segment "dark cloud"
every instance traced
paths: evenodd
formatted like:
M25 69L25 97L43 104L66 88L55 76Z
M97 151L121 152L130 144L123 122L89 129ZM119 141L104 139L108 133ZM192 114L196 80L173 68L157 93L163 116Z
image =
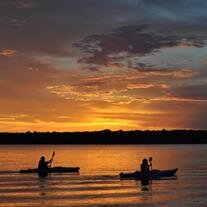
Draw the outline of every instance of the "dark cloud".
M110 34L96 37L102 41L100 45L104 51L99 52L84 61L92 62L95 58L98 64L103 64L111 59L107 55L112 52L127 51L134 53L146 53L150 52L154 49L159 49L160 46L176 45L176 35L171 31L172 35L168 32L169 38L164 37L167 35L162 31L169 27L169 31L173 27L169 21L164 25L159 26L162 21L169 19L161 15L173 9L180 12L171 14L176 17L185 13L190 15L193 8L199 11L206 5L203 1L199 0L199 4L192 0L184 3L180 0L172 1L168 1L158 0L154 1L148 0L144 1L136 0L138 1L108 0L103 1L91 0L53 0L52 2L49 0L2 0L0 3L0 26L1 30L0 37L0 45L4 48L15 48L18 50L30 53L36 53L63 56L71 56L71 49L70 44L75 40L91 34L102 33L108 29L117 28L121 25L130 25L138 21L146 24L153 23L156 18L156 27L159 27L163 34L157 34L152 31L144 32L143 26L127 27L121 27ZM205 19L206 15L202 12L198 12L200 19ZM91 36L88 40L92 43L94 36ZM186 27L185 22L182 22L181 28ZM138 32L138 38L134 37ZM200 27L198 30L202 32ZM132 44L130 47L130 41ZM137 46L139 43L139 49Z
M79 62L89 64L102 65L106 66L113 63L117 63L121 62L124 58L128 59L134 56L143 56L158 51L162 48L173 47L178 45L183 42L184 37L186 42L190 42L191 45L195 47L203 47L204 41L202 38L187 34L188 35L170 34L164 31L163 33L152 31L150 25L138 25L134 26L127 26L121 27L108 33L96 35L89 36L74 45L85 53L87 56L79 60ZM141 63L137 63L139 67L147 66Z
M89 34L95 31L102 31L102 29L112 24L111 19L116 19L115 14L117 18L122 15L127 15L127 10L123 7L113 3L108 0L107 1L81 0L62 0L58 1L42 0L25 1L21 0L3 0L0 4L0 19L1 17L0 26L1 30L0 37L0 43L1 47L6 48L12 47L24 52L45 54L61 56L71 56L70 47L70 43L81 36ZM22 27L13 27L17 25Z
M189 99L198 100L207 100L207 85L205 82L204 84L188 85L180 86L176 87L171 91L172 95L177 96L175 97L180 97Z

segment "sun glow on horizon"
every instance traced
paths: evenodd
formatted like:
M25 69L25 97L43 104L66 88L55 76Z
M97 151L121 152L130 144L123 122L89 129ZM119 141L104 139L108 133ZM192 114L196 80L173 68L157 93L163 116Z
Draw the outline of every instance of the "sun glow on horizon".
M0 11L3 15L0 19L0 25L2 29L0 35L0 131L90 131L107 129L116 130L181 129L207 129L207 112L206 108L207 100L207 78L206 65L207 43L206 38L207 28L203 19L207 18L207 14L203 8L207 7L207 1L203 0L175 1L154 0L140 1L134 9L132 1L123 2L123 0L91 2L79 0L73 1L62 1L52 0L49 5L43 1L30 0L29 6L23 0L1 0L6 3L0 3ZM83 8L84 12L80 13Z

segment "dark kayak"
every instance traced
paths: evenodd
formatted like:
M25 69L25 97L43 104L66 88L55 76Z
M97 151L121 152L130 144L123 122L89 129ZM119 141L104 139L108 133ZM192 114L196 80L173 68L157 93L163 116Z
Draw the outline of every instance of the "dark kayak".
M122 179L132 179L139 180L148 178L149 179L160 179L166 177L171 177L175 176L176 173L178 169L176 168L177 169L167 170L154 170L150 171L150 173L148 175L144 174L139 171L137 171L133 173L120 173L119 175L121 180Z
M48 173L62 173L75 172L79 172L80 168L78 167L50 167L52 168L48 168ZM39 172L37 168L33 169L20 170L19 172L22 173L37 173Z

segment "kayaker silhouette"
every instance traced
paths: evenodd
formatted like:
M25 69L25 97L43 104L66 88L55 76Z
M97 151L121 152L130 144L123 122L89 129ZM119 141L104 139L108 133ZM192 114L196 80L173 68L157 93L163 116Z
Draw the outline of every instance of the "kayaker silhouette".
M39 177L46 177L48 174L48 168L51 167L52 162L55 155L55 152L53 152L52 157L50 160L46 161L45 162L45 158L46 157L42 156L41 157L38 164L38 173Z
M148 160L146 159L147 158L143 159L141 166L140 164L140 169L143 174L148 175L150 172L150 166L152 170L152 159L150 156L149 160L150 164L148 164Z

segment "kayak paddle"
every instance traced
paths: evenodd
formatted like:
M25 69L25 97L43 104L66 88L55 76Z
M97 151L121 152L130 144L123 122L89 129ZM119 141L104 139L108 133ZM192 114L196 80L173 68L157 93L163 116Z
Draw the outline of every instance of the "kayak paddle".
M150 166L152 171L152 157L150 157L149 160Z

